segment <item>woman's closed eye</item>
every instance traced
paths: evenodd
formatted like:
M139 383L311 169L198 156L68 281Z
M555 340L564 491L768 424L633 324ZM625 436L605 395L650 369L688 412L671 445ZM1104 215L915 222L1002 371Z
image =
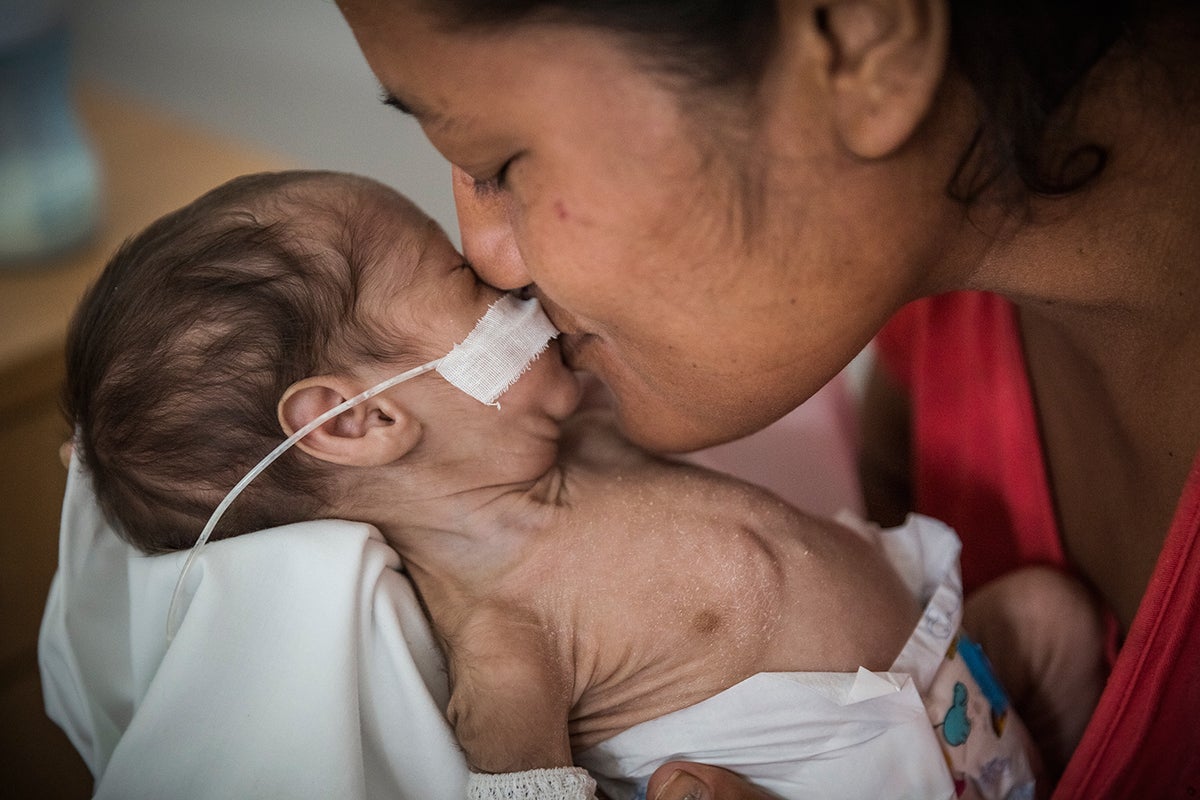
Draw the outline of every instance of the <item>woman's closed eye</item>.
M516 157L514 156L503 163L499 169L489 178L480 178L472 177L473 183L473 189L476 195L484 196L503 191L508 188L507 183L508 172Z

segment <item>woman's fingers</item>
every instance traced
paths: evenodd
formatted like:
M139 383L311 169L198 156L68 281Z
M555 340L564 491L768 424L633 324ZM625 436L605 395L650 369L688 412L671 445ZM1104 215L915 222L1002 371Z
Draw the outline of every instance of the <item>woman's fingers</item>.
M722 768L686 762L668 762L657 769L648 785L647 797L653 800L771 800L771 795L751 785L735 774Z

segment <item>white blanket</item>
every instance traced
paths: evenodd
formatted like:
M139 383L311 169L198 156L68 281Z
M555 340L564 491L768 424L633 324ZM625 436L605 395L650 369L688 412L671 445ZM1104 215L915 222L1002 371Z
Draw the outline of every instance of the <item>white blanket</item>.
M60 563L43 621L39 653L48 713L64 728L96 778L97 798L290 798L455 798L465 797L467 768L443 714L447 699L446 680L432 636L407 579L397 571L399 559L370 525L338 521L300 523L208 545L190 572L180 629L167 649L165 616L184 553L146 558L118 539L102 519L85 473L71 465L60 543Z

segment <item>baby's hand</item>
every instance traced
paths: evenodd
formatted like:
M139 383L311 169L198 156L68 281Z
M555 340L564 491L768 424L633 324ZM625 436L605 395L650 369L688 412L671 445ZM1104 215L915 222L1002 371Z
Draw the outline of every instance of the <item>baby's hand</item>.
M713 766L683 762L668 762L657 769L648 784L647 797L651 800L772 800L772 796L748 783L732 772Z
M1082 736L1104 686L1105 675L1103 614L1096 598L1078 581L1050 567L1025 567L998 578L973 592L965 601L963 627L980 643L1040 751L1052 781L1058 778Z

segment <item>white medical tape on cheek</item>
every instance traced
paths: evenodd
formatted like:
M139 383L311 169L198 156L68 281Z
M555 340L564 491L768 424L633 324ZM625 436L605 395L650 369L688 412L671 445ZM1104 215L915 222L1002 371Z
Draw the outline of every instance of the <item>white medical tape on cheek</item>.
M510 387L559 333L543 312L536 298L521 300L512 295L505 295L494 303L463 342L453 348L435 369L450 383L482 403L496 405L497 398Z
M522 301L511 295L505 295L492 305L463 342L457 345L445 356L387 379L326 411L289 436L249 471L230 491L217 506L186 558L173 592L167 615L167 642L171 641L178 626L176 618L186 577L193 563L227 509L249 484L256 477L298 441L333 418L372 397L403 382L435 369L452 384L480 402L494 405L497 398L513 384L558 333L543 312L535 297Z

